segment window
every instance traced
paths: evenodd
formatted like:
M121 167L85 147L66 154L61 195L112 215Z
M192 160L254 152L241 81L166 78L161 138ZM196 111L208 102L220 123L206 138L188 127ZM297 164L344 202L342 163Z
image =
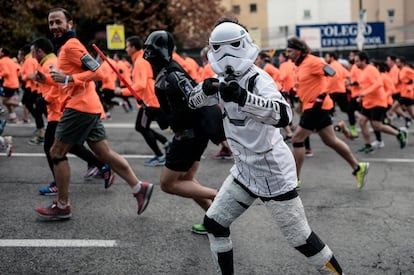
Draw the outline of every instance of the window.
M310 19L311 17L311 11L307 9L308 10L304 10L303 17L305 19Z
M257 5L255 4L250 4L250 13L256 13L257 11Z
M240 14L240 5L234 5L232 8L233 13L236 14Z
M391 23L394 21L395 15L395 11L394 9L390 9L387 11L389 20Z
M394 44L395 42L395 36L389 36L388 39L389 44Z

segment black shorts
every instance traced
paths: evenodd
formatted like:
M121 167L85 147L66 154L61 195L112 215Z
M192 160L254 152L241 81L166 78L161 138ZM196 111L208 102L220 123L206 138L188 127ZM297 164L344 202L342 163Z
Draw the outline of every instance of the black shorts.
M399 101L400 105L409 106L414 105L414 100L410 98L402 97L401 96L398 100L398 103Z
M318 131L325 128L330 125L332 125L332 119L330 115L330 110L314 109L307 109L302 113L299 124L302 128L313 131Z
M18 89L15 89L3 87L3 96L9 98L15 95L17 95Z
M383 122L385 118L387 109L384 107L375 107L373 108L368 108L370 109L362 108L361 110L361 114L368 118L371 121L379 121Z
M400 95L399 91L398 93L392 94L392 99L395 100L399 100L400 96Z
M165 166L171 170L176 171L185 172L189 170L196 161L200 161L201 157L205 150L209 141L208 137L197 135L195 137L187 139L178 140L174 137L171 145L166 155L166 162Z

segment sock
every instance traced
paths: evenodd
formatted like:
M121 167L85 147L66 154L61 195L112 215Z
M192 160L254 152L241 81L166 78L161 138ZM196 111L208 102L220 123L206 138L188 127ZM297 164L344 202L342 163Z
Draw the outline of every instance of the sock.
M58 208L64 209L65 207L66 209L66 204L62 204L59 200L57 203Z
M141 188L141 181L140 181L133 187L132 188L132 193L135 194L139 192Z

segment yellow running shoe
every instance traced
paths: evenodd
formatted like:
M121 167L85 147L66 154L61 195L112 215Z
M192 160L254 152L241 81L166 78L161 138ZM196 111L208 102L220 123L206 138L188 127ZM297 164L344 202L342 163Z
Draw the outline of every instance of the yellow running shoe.
M354 174L357 180L357 187L358 189L362 189L363 188L365 184L367 179L367 175L369 168L369 163L367 162L361 162L357 165L359 165L359 170L354 173L356 174Z

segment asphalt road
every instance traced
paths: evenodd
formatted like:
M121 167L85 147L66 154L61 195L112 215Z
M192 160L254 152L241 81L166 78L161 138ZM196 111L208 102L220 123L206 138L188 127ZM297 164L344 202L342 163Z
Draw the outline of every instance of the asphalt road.
M70 157L72 178L70 191L74 218L63 222L41 222L34 211L35 207L49 204L53 198L38 195L38 189L46 185L52 178L41 146L32 146L27 144L35 125L8 125L4 134L14 136L14 154L10 159L0 153L0 274L214 274L207 236L196 236L190 232L191 224L202 222L203 212L193 201L161 192L159 185L160 167L143 167L143 160L151 156L151 152L139 134L134 131L135 112L126 113L120 108L113 112L113 120L105 123L111 147L126 157L139 177L156 184L150 205L141 217L136 215L136 203L126 183L118 178L109 190L104 189L102 180L84 180L86 163L74 157ZM346 275L414 275L414 168L414 138L411 130L407 148L400 151L396 138L383 135L386 146L370 154L355 153L359 160L369 160L371 165L367 185L360 192L356 188L356 182L347 163L332 150L323 145L316 134L310 140L316 156L306 159L302 173L302 188L300 192L311 228L332 248ZM297 251L289 247L263 205L259 201L231 226L236 274L284 274L317 274ZM212 159L212 154L220 148L211 143L204 154L197 177L202 184L218 188L227 175L233 161ZM346 140L354 152L364 144L360 138L355 140ZM171 136L171 132L163 131L166 135Z

